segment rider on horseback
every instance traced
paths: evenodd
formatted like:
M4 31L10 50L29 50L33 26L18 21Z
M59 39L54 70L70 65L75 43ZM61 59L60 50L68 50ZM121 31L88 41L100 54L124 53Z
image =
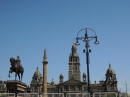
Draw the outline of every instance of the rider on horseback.
M18 55L16 61L14 58L10 58L11 68L10 66L9 75L10 78L10 73L15 72L15 81L18 74L19 80L19 81L23 79L22 78L24 70L21 64L20 65L21 62L19 57ZM21 73L21 77L20 79L20 75Z

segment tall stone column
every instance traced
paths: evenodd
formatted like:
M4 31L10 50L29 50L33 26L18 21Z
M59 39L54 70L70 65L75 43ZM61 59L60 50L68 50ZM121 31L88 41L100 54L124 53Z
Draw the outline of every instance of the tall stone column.
M44 53L43 66L43 93L45 94L44 97L47 97L46 92L47 94L47 67L48 61L47 60L46 49L44 49Z

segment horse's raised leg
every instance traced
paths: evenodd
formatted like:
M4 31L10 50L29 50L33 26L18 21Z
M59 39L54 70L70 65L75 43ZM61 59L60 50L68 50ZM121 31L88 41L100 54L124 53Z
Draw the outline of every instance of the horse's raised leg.
M23 72L22 74L21 72L21 82L22 80Z
M18 74L19 80L20 82L20 74Z

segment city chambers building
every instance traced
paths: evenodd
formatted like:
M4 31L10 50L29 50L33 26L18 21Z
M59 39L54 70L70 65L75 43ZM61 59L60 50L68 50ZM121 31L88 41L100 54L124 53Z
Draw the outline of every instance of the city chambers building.
M49 83L47 83L47 93L86 93L88 88L88 84L86 78L87 76L84 72L82 76L81 74L80 69L80 59L77 53L77 50L75 45L73 44L72 46L71 53L69 57L69 61L68 66L69 66L68 75L68 80L66 81L64 81L64 77L61 73L59 76L59 83L57 84L53 83L55 82L53 81ZM90 89L92 93L97 92L118 92L117 86L117 82L116 75L110 64L109 65L109 66L106 72L105 76L105 80L102 80L97 83L96 82L92 84L90 84ZM43 79L41 74L38 69L39 68L37 68L32 78L32 80L30 84L29 91L31 93L43 93ZM81 76L82 78L84 80L81 80Z

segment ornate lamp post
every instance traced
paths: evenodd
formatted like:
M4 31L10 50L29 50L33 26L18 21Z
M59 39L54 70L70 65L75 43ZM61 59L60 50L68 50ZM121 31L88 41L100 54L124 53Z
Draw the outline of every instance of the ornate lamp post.
M81 41L85 42L85 48L87 48L82 51L85 53L86 53L86 59L87 69L87 73L88 87L88 93L91 93L90 88L90 81L89 68L89 54L91 51L89 43L90 44L89 42L92 40L96 40L94 42L94 44L99 44L99 41L97 40L97 36L95 31L93 29L89 28L84 28L86 29L81 29L77 34L76 41L75 45L77 46L80 45L79 40L83 40ZM84 36L81 36L80 38L79 33L82 32L84 31L85 31L85 32ZM92 32L90 34L88 31L88 30Z

